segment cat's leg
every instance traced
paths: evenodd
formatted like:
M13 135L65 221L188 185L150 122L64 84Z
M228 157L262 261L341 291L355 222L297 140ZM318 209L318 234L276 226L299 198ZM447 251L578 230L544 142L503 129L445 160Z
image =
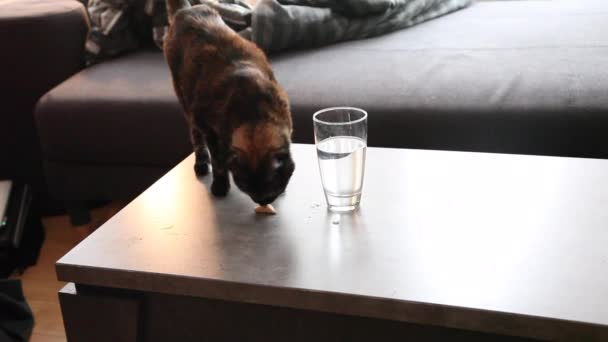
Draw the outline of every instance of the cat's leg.
M210 158L205 139L203 132L197 127L191 124L190 134L191 140L195 155L195 159L194 170L197 176L202 176L207 175L209 171Z
M216 196L221 197L226 196L230 188L227 160L228 154L228 147L220 141L215 133L209 130L206 135L207 145L211 154L212 167L213 173L213 180L211 188L211 192Z

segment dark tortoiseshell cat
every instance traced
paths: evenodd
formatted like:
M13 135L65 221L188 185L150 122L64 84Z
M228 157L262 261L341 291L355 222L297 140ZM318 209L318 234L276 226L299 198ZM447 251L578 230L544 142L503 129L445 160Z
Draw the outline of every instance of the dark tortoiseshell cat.
M252 43L242 38L226 25L215 10L205 5L190 6L187 0L168 0L167 4L170 20L170 28L164 43L165 58L171 70L175 90L191 129L191 138L196 156L195 172L200 175L208 174L211 161L213 173L212 193L217 196L225 196L229 189L229 172L231 172L236 185L257 203L264 205L271 203L284 191L295 168L289 149L291 140L292 122L287 97L277 82L264 53Z

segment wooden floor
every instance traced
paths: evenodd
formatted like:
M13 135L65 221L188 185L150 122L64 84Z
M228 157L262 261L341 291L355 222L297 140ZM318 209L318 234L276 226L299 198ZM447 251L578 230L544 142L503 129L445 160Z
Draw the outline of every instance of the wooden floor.
M66 341L65 333L59 304L57 292L65 284L56 280L54 264L57 260L71 249L89 233L116 213L121 207L121 203L112 203L109 205L92 211L92 220L91 225L75 227L70 224L67 216L46 217L42 220L46 231L46 236L37 265L27 269L23 275L14 275L10 278L21 279L26 299L34 314L35 325L30 342L45 342Z

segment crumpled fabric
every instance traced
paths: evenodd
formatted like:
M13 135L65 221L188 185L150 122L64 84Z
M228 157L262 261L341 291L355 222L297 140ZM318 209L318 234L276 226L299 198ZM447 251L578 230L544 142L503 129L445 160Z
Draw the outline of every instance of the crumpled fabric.
M204 3L216 9L222 17L225 23L246 39L251 40L268 54L293 49L313 48L347 40L368 38L412 26L452 12L468 6L473 0L260 0L255 7L244 0L189 0L192 5ZM151 37L158 48L162 49L163 39L168 29L168 24L165 0L90 0L88 8L91 21L91 29L86 44L87 60L88 64L129 51L137 49L140 45L136 32L140 23L146 19L151 22Z

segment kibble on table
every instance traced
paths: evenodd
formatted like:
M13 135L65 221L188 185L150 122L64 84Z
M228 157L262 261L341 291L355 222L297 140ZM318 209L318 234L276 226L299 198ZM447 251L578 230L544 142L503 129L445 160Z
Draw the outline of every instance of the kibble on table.
M268 204L269 205L259 206L255 208L255 212L259 214L273 215L276 214L276 211L272 205Z

